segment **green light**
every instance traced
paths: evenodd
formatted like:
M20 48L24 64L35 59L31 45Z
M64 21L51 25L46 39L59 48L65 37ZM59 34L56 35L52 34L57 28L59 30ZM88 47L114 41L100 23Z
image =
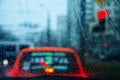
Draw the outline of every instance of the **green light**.
M52 64L53 63L53 59L52 56L49 56L45 57L45 59L48 64Z

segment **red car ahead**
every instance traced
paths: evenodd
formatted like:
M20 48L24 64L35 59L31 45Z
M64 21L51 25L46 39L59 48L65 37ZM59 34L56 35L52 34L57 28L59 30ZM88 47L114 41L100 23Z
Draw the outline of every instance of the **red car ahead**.
M84 78L89 76L84 72L84 71L80 60L78 56L78 53L75 51L69 48L64 48L48 47L39 47L35 48L27 48L22 50L17 57L15 62L14 65L13 69L11 71L11 76L14 77L29 77L46 76L59 76L64 77L62 76L72 77L70 76L75 77L79 77Z

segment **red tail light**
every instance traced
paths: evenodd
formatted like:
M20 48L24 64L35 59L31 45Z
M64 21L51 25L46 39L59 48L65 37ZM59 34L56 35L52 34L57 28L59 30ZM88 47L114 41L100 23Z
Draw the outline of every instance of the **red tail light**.
M104 46L104 48L107 48L105 49L109 48L109 44L107 43L105 43Z
M19 72L19 70L17 69L12 69L11 71L11 75L12 77L16 77Z

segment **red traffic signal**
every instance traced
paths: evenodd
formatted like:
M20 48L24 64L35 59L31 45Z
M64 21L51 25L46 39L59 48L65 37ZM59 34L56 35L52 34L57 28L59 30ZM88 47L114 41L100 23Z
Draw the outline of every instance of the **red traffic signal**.
M101 10L98 12L98 19L101 20L105 19L108 15L108 18L110 14L109 13L108 9L103 10L105 9Z
M108 43L104 43L104 48L108 48L109 47Z

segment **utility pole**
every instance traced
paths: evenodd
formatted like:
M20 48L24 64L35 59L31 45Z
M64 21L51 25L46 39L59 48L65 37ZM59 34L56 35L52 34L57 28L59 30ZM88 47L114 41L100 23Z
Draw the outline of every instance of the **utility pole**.
M50 15L51 14L47 13L47 46L50 46Z

